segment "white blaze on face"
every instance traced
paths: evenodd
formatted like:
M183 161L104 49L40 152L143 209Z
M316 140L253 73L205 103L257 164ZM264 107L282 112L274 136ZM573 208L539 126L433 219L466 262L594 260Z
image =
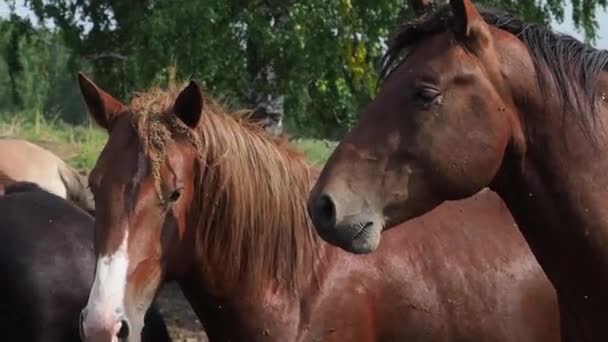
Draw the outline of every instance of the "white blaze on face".
M127 282L128 258L127 249L128 231L126 231L121 243L117 250L113 253L109 255L103 255L98 257L95 276L86 308L86 313L83 324L84 332L86 336L93 335L95 331L112 329L112 336L115 336L120 328L120 320L124 314L124 302L125 290Z

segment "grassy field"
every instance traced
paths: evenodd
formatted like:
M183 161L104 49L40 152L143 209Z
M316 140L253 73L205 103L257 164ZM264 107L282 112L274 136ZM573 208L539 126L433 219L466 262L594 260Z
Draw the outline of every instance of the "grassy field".
M26 139L42 146L52 151L81 171L87 171L91 169L106 141L106 132L92 125L75 126L56 121L34 120L23 120L16 116L6 117L0 117L0 137L14 137ZM297 139L292 142L306 154L313 164L321 166L337 144L331 141L310 139Z

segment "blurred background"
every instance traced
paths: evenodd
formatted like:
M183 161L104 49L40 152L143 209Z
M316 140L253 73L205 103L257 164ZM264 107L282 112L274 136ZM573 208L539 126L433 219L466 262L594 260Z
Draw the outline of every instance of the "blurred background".
M81 70L118 98L127 102L132 92L193 77L202 83L208 95L221 99L233 108L259 108L266 113L299 143L315 163L321 163L327 152L357 118L359 112L375 93L378 61L394 28L402 21L413 17L406 0L69 0L0 0L0 135L28 137L50 147L79 168L86 169L93 163L106 135L90 123L77 87L75 73ZM573 35L600 48L608 48L608 27L607 0L537 1L494 0L477 3L509 10L528 20L552 26L555 30Z

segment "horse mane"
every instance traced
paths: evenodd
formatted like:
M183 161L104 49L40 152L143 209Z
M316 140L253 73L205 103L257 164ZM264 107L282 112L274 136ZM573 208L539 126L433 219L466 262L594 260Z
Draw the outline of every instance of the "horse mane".
M559 101L564 114L568 112L576 113L586 133L590 135L591 127L596 121L599 115L599 106L596 105L597 99L596 85L599 74L608 67L608 51L596 49L568 35L556 33L541 24L525 22L508 13L477 6L482 17L488 24L511 33L520 39L529 50L534 64L538 84L543 96L549 97L553 82L558 93L554 98ZM390 74L407 56L408 50L428 36L449 31L453 26L453 16L449 5L443 5L433 12L405 23L399 28L390 43L387 51L381 60L380 81L385 80Z
M295 291L301 281L311 277L319 241L308 218L305 204L312 180L310 167L303 155L290 147L285 138L269 136L256 120L251 121L250 112L229 113L226 107L205 96L203 115L196 130L189 129L173 113L173 104L178 93L175 88L166 90L155 88L136 95L131 104L134 126L149 157L157 191L160 190L160 165L164 162L169 143L173 141L191 144L198 154L193 206L187 222L197 226L196 249L203 266L203 272L215 288L225 291L235 291L243 286L249 290L260 291L287 285L288 290Z
M58 167L58 171L60 178L66 189L67 198L85 210L93 210L95 207L92 193L88 187L88 182L86 178L81 176L76 170L63 161L61 161Z

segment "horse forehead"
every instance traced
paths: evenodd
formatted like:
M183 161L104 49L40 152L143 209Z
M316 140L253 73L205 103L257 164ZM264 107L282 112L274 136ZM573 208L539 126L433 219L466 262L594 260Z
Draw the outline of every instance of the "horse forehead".
M133 139L127 139L121 136L116 136L110 135L105 147L99 156L96 164L89 174L89 182L93 184L97 184L109 182L114 182L123 183L131 181L135 177L141 178L141 174L145 168L145 156L143 156L143 151L138 143Z
M132 180L133 184L138 184L147 174L148 168L149 162L148 164L148 159L146 155L143 150L139 149L137 152L137 162L135 166L135 171L133 175Z
M484 73L488 68L491 70L496 68L497 64L507 62L511 59L520 59L519 56L529 54L528 49L524 43L515 35L505 30L492 26L488 26L492 37L492 49L496 53L478 55L472 52L449 31L436 34L424 39L414 46L411 56L404 64L415 65L415 68L422 68L425 66L432 66L439 74L446 74L456 72L464 72L469 74Z
M169 164L173 168L183 166L185 162L193 158L189 151L184 149L184 147L175 143L171 143L167 148L167 160Z

